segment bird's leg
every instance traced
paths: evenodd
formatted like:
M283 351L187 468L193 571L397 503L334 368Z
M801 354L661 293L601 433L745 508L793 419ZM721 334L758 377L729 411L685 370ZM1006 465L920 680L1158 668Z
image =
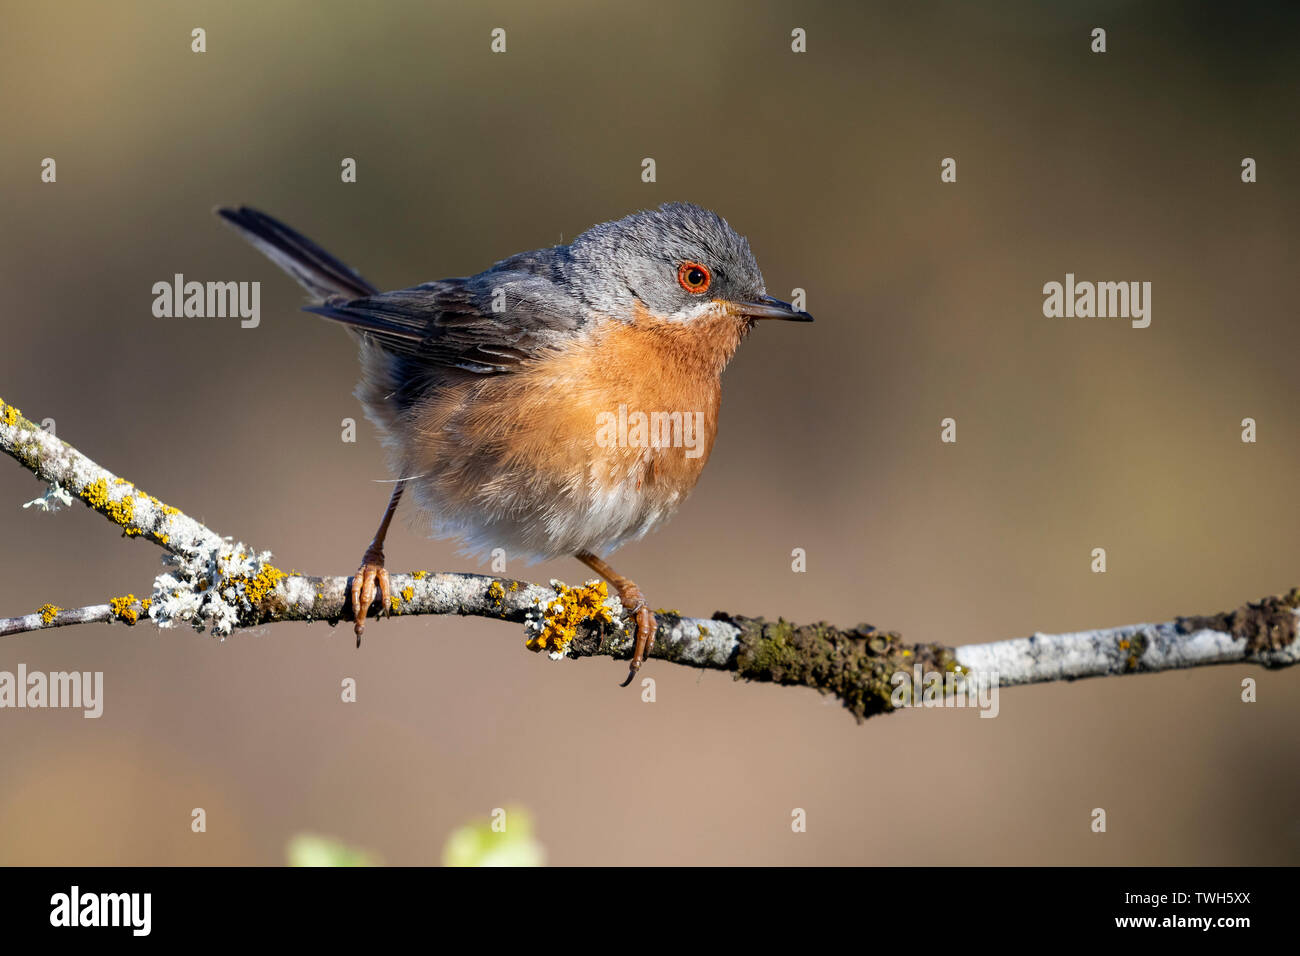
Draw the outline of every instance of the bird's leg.
M354 626L357 645L359 649L368 611L378 592L382 602L377 616L391 613L391 597L389 577L384 564L383 544L391 521L404 490L405 479L396 484L381 522L371 542L363 556L361 564L351 581L350 597L354 616Z
M649 608L640 589L630 580L614 571L605 561L588 551L582 551L575 556L614 586L625 609L636 617L636 636L628 678L619 686L629 686L646 657L654 647L657 622L655 615Z

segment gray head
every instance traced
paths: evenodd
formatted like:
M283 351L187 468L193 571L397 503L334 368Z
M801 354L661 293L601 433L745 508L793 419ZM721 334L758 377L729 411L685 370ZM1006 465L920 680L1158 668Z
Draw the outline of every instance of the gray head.
M655 210L638 212L620 220L599 224L580 235L570 246L568 278L574 290L594 312L630 317L639 303L657 317L686 323L726 308L749 319L770 318L811 321L812 317L766 295L763 278L746 239L738 234L718 214L689 203L668 203Z

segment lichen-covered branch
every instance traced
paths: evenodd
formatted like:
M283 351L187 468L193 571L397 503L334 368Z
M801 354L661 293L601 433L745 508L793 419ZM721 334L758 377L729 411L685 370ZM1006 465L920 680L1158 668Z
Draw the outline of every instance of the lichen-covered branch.
M1047 635L956 647L935 643L906 643L900 635L865 625L844 629L822 623L805 625L718 613L708 620L658 610L659 626L651 657L685 665L731 671L739 678L811 687L837 696L858 719L899 706L899 674L993 675L1000 686L1161 671L1213 664L1251 663L1273 668L1300 662L1300 590L1220 614L1066 634ZM147 538L164 549L166 569L156 578L148 598L127 594L100 605L70 610L47 604L29 614L0 620L0 636L89 622L134 623L146 617L161 628L183 626L224 636L237 629L290 621L352 621L349 576L315 577L281 570L269 562L270 555L231 541L96 464L0 400L0 448L56 490L58 499L77 498L118 525L126 536ZM417 571L391 575L392 605L383 611L395 617L418 615L469 615L524 624L527 646L555 657L631 657L632 635L619 602L600 581L572 587L553 580L549 586L476 574Z
M189 554L211 549L222 541L218 535L200 523L138 489L129 482L113 474L23 416L19 410L0 399L0 448L49 485L59 487L120 527L126 536L145 538L174 554Z

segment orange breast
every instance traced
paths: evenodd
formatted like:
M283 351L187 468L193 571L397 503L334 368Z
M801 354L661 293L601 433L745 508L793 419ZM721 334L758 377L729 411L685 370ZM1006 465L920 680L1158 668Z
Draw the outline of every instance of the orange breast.
M742 323L725 314L695 323L664 322L642 315L633 323L610 322L596 334L523 372L508 390L524 405L533 410L540 431L549 434L552 445L567 446L570 454L602 467L608 482L624 481L630 476L648 491L684 496L695 485L716 437L720 399L720 374L743 334ZM526 447L534 444L524 433L518 438ZM536 450L525 447L521 453L530 457Z
M509 374L465 380L438 390L411 418L420 459L406 465L424 476L429 509L465 521L487 512L507 516L516 538L526 535L534 552L544 551L534 539L548 533L558 552L572 553L576 526L584 520L609 527L592 527L593 540L630 538L672 512L694 486L714 444L720 400L720 373L746 331L747 322L719 309L717 315L687 323L667 322L640 315L634 323L608 321L591 332Z

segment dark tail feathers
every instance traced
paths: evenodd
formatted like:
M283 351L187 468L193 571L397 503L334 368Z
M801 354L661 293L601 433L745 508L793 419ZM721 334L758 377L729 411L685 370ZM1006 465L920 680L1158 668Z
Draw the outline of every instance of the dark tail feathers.
M350 300L376 294L379 290L355 271L308 239L274 218L250 207L242 206L237 209L220 206L213 211L239 232L243 237L299 283L316 299L322 302L332 296L341 295Z

